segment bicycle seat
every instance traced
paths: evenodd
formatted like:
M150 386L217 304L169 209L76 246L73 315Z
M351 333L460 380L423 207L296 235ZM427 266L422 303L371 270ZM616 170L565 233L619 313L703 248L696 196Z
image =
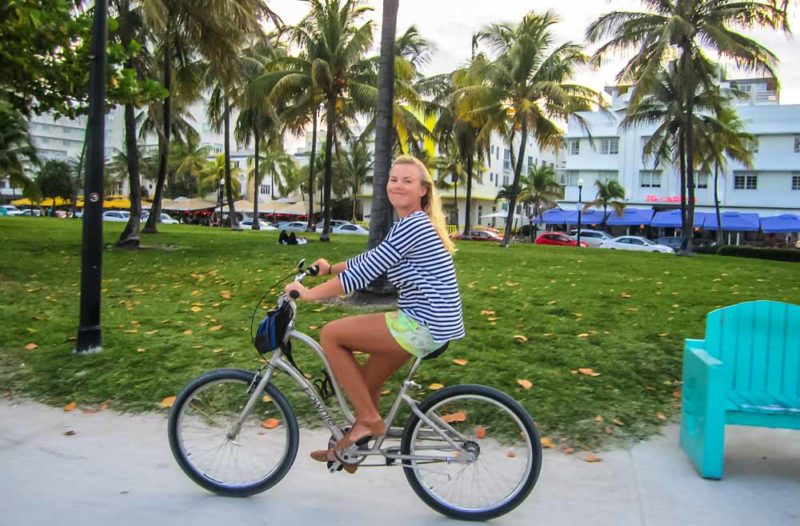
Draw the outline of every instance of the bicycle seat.
M426 360L438 357L439 356L446 351L447 348L449 344L449 341L442 346L424 357L423 360Z

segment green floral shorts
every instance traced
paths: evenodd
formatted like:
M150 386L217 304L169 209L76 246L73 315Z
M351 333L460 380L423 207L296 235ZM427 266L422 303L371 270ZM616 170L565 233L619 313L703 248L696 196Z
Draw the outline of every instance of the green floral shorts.
M405 350L411 354L418 357L423 357L439 348L442 344L435 342L432 337L428 328L405 314L400 310L385 313L386 324L390 332L400 346Z

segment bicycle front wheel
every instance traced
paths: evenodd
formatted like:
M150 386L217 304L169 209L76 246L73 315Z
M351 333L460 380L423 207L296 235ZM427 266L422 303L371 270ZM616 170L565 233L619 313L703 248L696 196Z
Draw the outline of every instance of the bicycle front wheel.
M423 401L418 407L431 424L413 413L405 428L401 444L401 454L418 458L403 460L405 476L417 495L432 508L449 517L464 520L488 520L507 513L523 502L533 488L540 472L542 453L540 441L531 417L519 403L498 390L478 385L460 385L443 389Z
M286 398L275 386L268 384L264 392L259 394L255 405L238 426L239 421L253 389L258 384L258 374L236 369L219 369L203 375L191 382L177 398L170 413L168 428L169 441L173 455L184 472L199 485L215 493L227 496L245 497L265 491L281 480L292 466L297 453L299 438L296 418Z

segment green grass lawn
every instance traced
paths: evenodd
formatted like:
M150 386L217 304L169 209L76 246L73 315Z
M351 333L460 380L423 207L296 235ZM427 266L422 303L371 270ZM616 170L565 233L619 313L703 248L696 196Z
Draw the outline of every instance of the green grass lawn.
M451 345L447 353L422 367L417 382L427 387L433 384L483 383L505 390L525 405L544 434L563 447L598 448L614 440L648 436L679 411L682 340L687 337L702 337L706 312L722 306L760 298L800 303L798 264L713 256L679 257L656 254L519 245L504 250L493 244L463 242L455 258L464 302L467 337ZM288 273L299 258L338 261L365 249L365 238L336 237L330 245L314 241L305 246L278 246L276 233L228 231L182 225L161 226L162 233L142 238L147 248L138 251L104 250L102 315L104 352L90 355L71 354L78 323L81 221L46 218L1 218L0 386L7 397L24 394L57 406L76 400L79 407L90 409L107 400L115 410L158 410L159 401L178 392L193 377L217 367L257 368L261 360L249 341L250 315L259 296L281 275ZM297 326L315 337L324 323L357 310L311 304L303 307ZM315 413L302 393L290 393L290 400L305 422ZM302 369L317 376L321 366L302 348L295 354ZM113 244L125 224L105 223L105 242ZM517 380L529 380L533 386L526 390ZM291 387L284 378L278 384L286 391ZM386 386L396 392L396 379Z

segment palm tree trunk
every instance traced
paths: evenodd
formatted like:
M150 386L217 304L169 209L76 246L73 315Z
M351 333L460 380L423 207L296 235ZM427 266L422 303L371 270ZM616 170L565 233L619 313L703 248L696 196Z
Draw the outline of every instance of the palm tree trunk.
M534 202L534 214L532 224L531 233L531 242L535 242L538 232L538 227L537 220L539 216L540 212L539 213L540 207L538 197Z
M717 245L721 245L722 243L721 216L719 197L718 189L718 185L719 165L715 163L714 182L714 199L717 228L715 232L715 236Z
M333 150L336 103L337 94L333 93L329 98L326 109L327 123L325 153L324 179L323 186L323 209L324 213L323 224L323 229L320 240L324 242L330 242L331 202L332 166Z
M375 152L372 207L371 212L368 245L369 249L377 246L387 234L392 222L393 211L386 192L386 188L391 162L394 129L392 125L394 90L394 74L395 40L399 0L384 0L383 4L378 83L378 96L375 131Z
M260 230L259 211L258 212L259 196L260 177L259 166L259 147L260 139L258 126L254 124L254 136L255 140L254 153L254 167L255 171L254 178L254 195L253 216L252 230Z
M500 245L507 248L510 243L511 238L519 185L519 181L521 173L528 133L528 127L523 125L522 130L520 147L514 168L514 177L512 185L512 195L510 196L509 209L506 221L506 229L503 240ZM513 141L509 143L513 154Z
M679 132L679 153L680 175L680 202L682 233L682 240L679 252L680 253L684 250L685 244L687 224L686 207L686 155L685 157L686 149L685 136L683 132Z
M308 195L309 201L307 231L312 232L314 229L313 215L314 181L316 157L316 149L318 126L318 121L317 108L315 108L313 114L312 137L312 142L309 163Z
M224 102L224 152L225 168L224 175L226 187L226 191L229 209L229 216L228 223L231 228L238 228L238 221L236 217L231 180L230 157L230 108L227 95L225 95Z
M458 231L459 223L459 211L457 193L458 183L459 185L458 177L459 176L455 175L454 188L454 194L455 216L455 223L456 231Z
M126 154L130 190L129 194L130 204L130 216L126 226L116 244L119 247L138 247L141 215L141 187L135 117L133 104L126 104L124 108ZM129 62L128 67L132 67Z
M171 94L168 94L163 103L163 130L159 137L159 161L158 174L155 192L149 216L145 228L141 231L144 233L157 233L157 224L160 220L162 195L167 173L167 162L170 138L171 98ZM170 40L168 36L164 44L163 71L163 84L168 93L171 91L171 85ZM169 35L169 27L166 34Z
M471 229L471 198L473 170L473 157L471 154L466 163L467 171L466 205L464 234L466 237Z
M695 199L694 157L694 143L693 138L694 134L692 118L693 114L693 104L690 102L687 110L688 118L686 143L687 169L687 178L686 182L687 190L687 229L684 235L683 247L686 254L691 254L693 250L694 221Z

